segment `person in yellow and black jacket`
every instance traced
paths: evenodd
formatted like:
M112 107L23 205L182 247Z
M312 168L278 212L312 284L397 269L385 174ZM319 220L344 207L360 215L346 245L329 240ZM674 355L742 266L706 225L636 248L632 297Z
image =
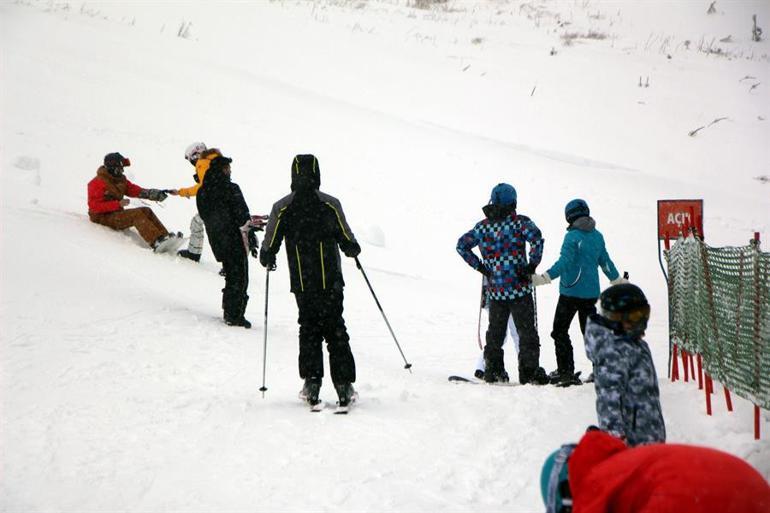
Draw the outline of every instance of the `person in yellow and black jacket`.
M322 345L323 340L327 342L330 372L341 406L347 406L357 397L352 385L356 378L355 364L343 315L343 294L344 282L341 267L340 248L349 258L356 258L361 249L348 224L339 200L320 191L320 169L318 159L312 155L296 155L291 166L291 193L273 204L260 254L260 263L269 269L275 269L276 256L284 239L290 278L290 290L295 296L299 312L299 375L306 381L299 396L313 406L319 404L318 396L324 372Z
M195 182L192 186L168 191L171 195L178 195L187 198L191 198L196 196L203 182L212 160L223 155L218 148L208 149L204 142L194 142L187 147L185 151L185 158L190 164L194 166L196 171L193 177ZM191 220L190 227L190 237L187 249L178 251L177 255L194 261L199 263L203 248L205 233L205 226L200 216L197 212Z

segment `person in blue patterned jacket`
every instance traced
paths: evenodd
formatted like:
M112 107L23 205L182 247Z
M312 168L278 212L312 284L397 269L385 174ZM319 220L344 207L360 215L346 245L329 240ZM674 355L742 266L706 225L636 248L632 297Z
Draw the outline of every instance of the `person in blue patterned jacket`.
M651 443L665 443L666 434L660 399L657 376L649 347L643 339L650 313L650 307L641 289L630 282L611 286L600 295L601 314L595 314L589 317L585 335L588 357L594 363L597 417L601 429L624 440L629 446Z
M518 371L520 384L532 383L543 384L549 382L546 373L539 365L540 345L534 319L535 315L530 278L542 258L544 242L539 229L530 218L516 213L517 197L515 188L502 182L493 188L490 201L482 210L486 217L460 238L456 247L457 251L467 264L485 276L489 283L486 289L486 294L489 301L489 321L484 352L486 370L484 376L486 382L507 382L509 378L504 365L504 352L502 348L509 316L513 316L520 340L520 350L518 356ZM471 250L478 246L481 251L482 260ZM526 248L529 243L529 259Z
M570 326L577 313L581 331L584 335L587 317L596 313L595 305L600 293L598 267L613 284L627 281L620 276L606 249L603 235L595 228L596 224L592 217L587 203L581 199L573 199L565 206L565 218L568 224L558 260L543 274L532 276L532 281L536 286L550 283L554 279L559 278L559 290L560 294L556 308L551 336L554 340L557 368L548 378L559 387L582 383L574 369L573 347L569 334Z

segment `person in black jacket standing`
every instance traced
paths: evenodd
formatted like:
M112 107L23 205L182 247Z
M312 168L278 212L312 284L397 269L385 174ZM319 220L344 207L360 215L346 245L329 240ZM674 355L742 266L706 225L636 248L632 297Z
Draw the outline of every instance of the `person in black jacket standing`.
M244 314L248 300L248 271L247 248L251 251L252 256L257 256L257 243L256 236L250 228L251 217L240 187L231 181L230 157L218 156L212 160L196 197L198 212L203 220L212 250L217 261L222 263L225 274L225 285L222 302L225 324L233 326L251 327L251 323L245 319Z
M291 193L274 204L270 215L260 256L260 263L269 269L275 269L276 255L284 238L290 277L290 289L295 296L299 312L299 374L305 381L300 397L314 407L321 402L318 397L324 372L323 361L322 340L326 340L329 356L330 372L339 400L340 407L346 407L357 397L352 385L356 378L355 364L343 316L343 279L339 249L348 257L355 258L360 252L360 247L348 225L339 200L320 191L320 170L318 161L314 155L297 155L291 164Z

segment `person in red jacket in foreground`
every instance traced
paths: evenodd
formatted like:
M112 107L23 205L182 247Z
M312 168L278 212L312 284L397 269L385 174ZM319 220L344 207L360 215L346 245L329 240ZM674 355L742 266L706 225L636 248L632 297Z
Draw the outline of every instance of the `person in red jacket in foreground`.
M565 445L546 460L541 477L541 489L548 513L767 513L770 509L770 485L754 468L739 458L718 450L704 447L676 444L651 444L629 448L622 440L597 429L589 429L578 444Z
M161 202L166 199L167 193L157 189L145 189L129 181L123 173L123 167L131 165L129 160L117 152L108 154L104 158L104 165L99 167L96 176L88 184L88 209L90 221L117 230L124 230L131 227L135 227L144 240L155 250L159 251L166 246L166 241L183 237L181 233L170 233L152 211L149 207L124 209L130 202L125 196Z

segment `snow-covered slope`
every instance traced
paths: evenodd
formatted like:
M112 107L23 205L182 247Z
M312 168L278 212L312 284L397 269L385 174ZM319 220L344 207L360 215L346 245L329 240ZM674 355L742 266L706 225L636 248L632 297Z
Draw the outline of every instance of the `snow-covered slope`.
M657 198L704 198L706 240L713 245L741 245L756 231L770 238L770 186L756 178L770 175L770 45L751 41L751 14L768 27L770 8L766 2L717 2L717 13L706 15L707 2L450 2L419 10L402 1L206 3L22 2L0 3L0 270L0 509L12 511L50 510L527 511L541 509L538 482L541 461L560 443L576 440L595 419L593 387L463 387L446 383L447 374L470 374L477 356L476 333L479 278L454 252L455 240L478 220L492 186L506 180L519 190L519 211L532 217L546 237L543 271L557 258L564 228L563 205L575 196L587 199L617 265L648 292L654 310L648 336L661 377L667 364L666 288L659 269L655 235ZM85 186L106 152L119 151L131 158L130 179L146 187L173 188L190 185L192 168L182 159L184 146L199 139L227 153L253 213L264 213L288 190L290 161L297 152L319 156L324 190L339 197L363 246L361 260L414 371L408 373L358 269L345 261L347 320L358 365L360 406L348 417L308 413L298 400L296 313L283 255L271 279L266 394L261 396L265 270L252 262L248 316L256 326L249 332L221 324L219 268L207 247L201 265L151 253L136 235L114 232L87 222ZM705 416L702 397L693 386L661 380L662 400L670 441L709 445L740 455L770 479L770 418L763 412L763 441L752 440L752 405L740 399L729 416L718 401L713 419ZM550 330L558 290L538 288L541 361L549 371L555 366ZM173 197L152 208L169 228L186 232L195 202ZM587 372L579 331L573 326L577 365ZM687 133L718 118L727 118L689 137ZM515 354L506 352L507 368L515 372ZM335 400L329 382L321 396Z

